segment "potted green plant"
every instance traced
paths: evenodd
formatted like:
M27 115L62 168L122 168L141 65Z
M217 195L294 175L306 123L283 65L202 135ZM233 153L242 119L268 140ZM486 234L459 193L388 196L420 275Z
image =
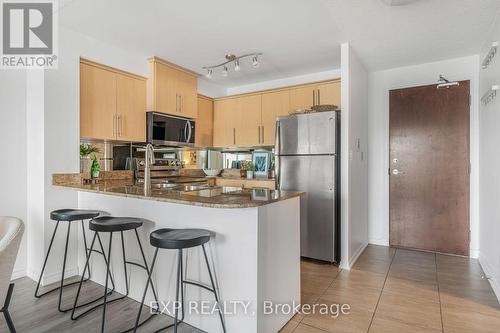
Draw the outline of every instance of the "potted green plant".
M90 164L91 160L89 156L90 154L94 153L98 153L100 152L98 148L90 144L80 144L80 173L85 173L90 172Z
M254 171L254 166L252 161L248 161L246 164L247 175L247 179L253 179Z
M98 161L96 156L94 155L92 158L92 164L90 170L90 177L96 179L94 178L99 178L100 170L100 165Z

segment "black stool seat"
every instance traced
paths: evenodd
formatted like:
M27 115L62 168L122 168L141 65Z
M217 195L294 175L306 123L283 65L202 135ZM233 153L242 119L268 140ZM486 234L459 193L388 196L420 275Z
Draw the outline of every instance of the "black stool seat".
M150 241L151 245L158 248L171 249L182 249L194 247L199 246L206 243L210 240L211 235L210 231L202 229L173 229L165 228L153 231L150 235Z
M106 232L125 231L129 230L136 229L142 226L144 220L140 218L126 217L102 216L89 221L89 229L93 231L102 232Z
M94 210L72 209L62 209L58 210L50 212L50 219L57 221L69 221L86 220L94 218L99 216L100 212Z

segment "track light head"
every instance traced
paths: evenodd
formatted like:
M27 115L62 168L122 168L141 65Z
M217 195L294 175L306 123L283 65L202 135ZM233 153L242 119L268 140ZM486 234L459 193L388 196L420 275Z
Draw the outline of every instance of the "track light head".
M258 68L260 64L259 63L257 55L256 57L255 55L252 59L252 64L253 68Z
M239 61L238 59L235 60L234 69L235 71L239 71L240 70L240 66Z
M213 70L211 69L207 69L206 78L210 79L212 76L212 74Z
M226 65L225 66L224 64L223 69L221 73L223 77L227 77L228 75L228 69Z

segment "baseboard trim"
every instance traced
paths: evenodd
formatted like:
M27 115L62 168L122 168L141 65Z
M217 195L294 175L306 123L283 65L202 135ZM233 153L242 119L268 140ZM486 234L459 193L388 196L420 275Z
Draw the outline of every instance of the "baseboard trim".
M62 271L52 273L48 274L44 274L44 275L41 281L41 285L44 286L60 281ZM65 279L75 276L79 275L79 271L78 267L74 267L72 268L66 269L65 274ZM30 278L35 281L38 281L39 277L39 272L29 271L28 270L26 275Z
M489 263L485 256L480 253L482 252L479 252L479 262L484 272L486 277L487 277L498 300L500 303L500 284L496 277L494 276L493 271L491 268L492 267Z
M13 280L27 276L27 272L25 268L20 269L14 270L11 276L11 280Z
M389 246L389 244L388 240L384 239L370 239L368 243L370 244L382 246Z
M355 263L368 245L368 242L365 242L359 247L349 259L349 261L347 265L342 265L341 263L341 268L346 270L350 270L351 268Z

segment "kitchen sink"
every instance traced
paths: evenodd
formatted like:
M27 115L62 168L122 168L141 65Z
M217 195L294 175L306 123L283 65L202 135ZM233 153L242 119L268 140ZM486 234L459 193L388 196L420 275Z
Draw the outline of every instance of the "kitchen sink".
M198 185L180 185L182 186L176 185L179 186L175 189L177 190L185 192L197 191L206 189L210 188L210 186L206 184L200 184Z

